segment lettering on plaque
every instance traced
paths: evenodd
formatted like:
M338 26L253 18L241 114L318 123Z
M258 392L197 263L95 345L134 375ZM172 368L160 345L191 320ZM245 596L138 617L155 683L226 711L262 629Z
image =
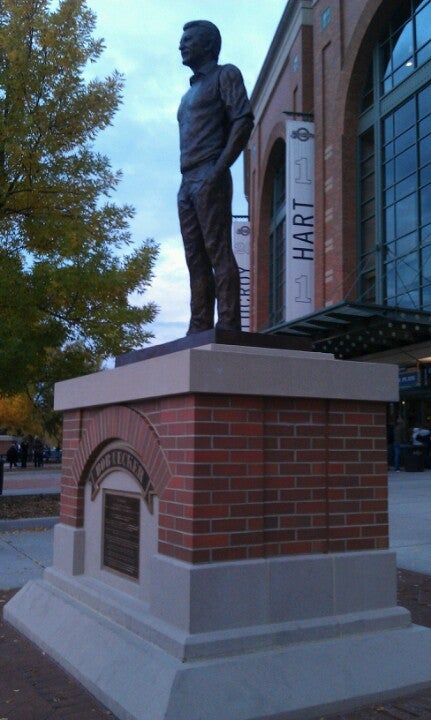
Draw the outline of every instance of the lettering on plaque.
M154 490L145 467L137 456L127 448L117 447L108 447L97 459L91 468L88 475L88 479L91 485L91 499L94 500L98 493L103 479L110 473L116 470L125 470L135 478L141 487L142 491L142 495L151 513L153 512L153 502Z
M141 499L137 496L106 491L104 497L104 519L103 542L103 565L108 568L134 579L139 579L140 516L140 509Z

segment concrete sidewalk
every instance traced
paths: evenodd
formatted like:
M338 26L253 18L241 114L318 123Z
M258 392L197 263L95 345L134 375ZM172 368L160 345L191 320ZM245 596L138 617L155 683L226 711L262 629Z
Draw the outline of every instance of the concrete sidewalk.
M28 581L42 576L44 568L50 566L53 560L53 527L59 518L54 518L7 520L2 519L0 511L0 589L20 588ZM61 466L52 464L39 468L30 467L23 469L18 467L11 470L5 466L3 481L3 496L60 492Z
M389 522L390 548L397 552L397 564L399 568L431 575L431 470L427 470L418 473L389 471Z
M42 527L36 530L13 530L9 532L0 532L0 589L9 589L22 587L28 581L41 577L45 568L53 564L53 528L46 529Z

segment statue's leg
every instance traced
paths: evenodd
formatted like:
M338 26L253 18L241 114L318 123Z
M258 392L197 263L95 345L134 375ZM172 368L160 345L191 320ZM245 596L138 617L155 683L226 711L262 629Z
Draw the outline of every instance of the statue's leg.
M183 182L178 195L178 212L185 253L186 262L189 270L191 295L191 316L188 334L204 331L214 327L215 286L212 267L206 251L203 237L194 205L191 183Z
M231 206L232 200L232 181L230 172L226 172L222 179L208 190L203 187L196 200L196 208L204 239L206 252L209 258L214 272L215 288L218 315L217 328L229 330L241 330L240 299L240 282L238 266L232 248L231 228L232 224Z

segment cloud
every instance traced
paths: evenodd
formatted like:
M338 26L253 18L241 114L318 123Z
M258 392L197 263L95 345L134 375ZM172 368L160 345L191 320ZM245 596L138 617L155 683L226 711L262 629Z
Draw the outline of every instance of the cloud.
M154 280L143 296L132 296L131 300L137 304L152 301L160 308L156 321L150 329L156 335L151 344L156 344L184 336L188 327L190 295L188 273L185 261L181 237L179 235L163 239L163 246L154 270Z

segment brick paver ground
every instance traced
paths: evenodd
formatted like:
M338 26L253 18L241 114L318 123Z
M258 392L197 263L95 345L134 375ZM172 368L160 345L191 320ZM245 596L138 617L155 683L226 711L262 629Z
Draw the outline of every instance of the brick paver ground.
M0 628L0 720L108 720L115 720L115 716L100 704L77 682L67 674L53 661L33 644L1 619ZM0 591L0 599L1 607L13 595L14 591Z
M1 620L0 625L0 720L107 720L117 720L115 716L102 706L73 679L45 654L40 651L30 642ZM431 720L431 687L430 690L394 702L378 704L349 713L320 717L324 720ZM431 577L407 571L399 571L399 603L410 610L415 623L431 627ZM2 608L14 591L0 591L0 604Z
M40 490L49 490L52 492L59 492L61 479L61 465L57 464L48 464L41 468L34 468L30 466L25 469L18 467L11 470L7 467L4 467L3 478L3 491L5 495L11 492L29 492Z

